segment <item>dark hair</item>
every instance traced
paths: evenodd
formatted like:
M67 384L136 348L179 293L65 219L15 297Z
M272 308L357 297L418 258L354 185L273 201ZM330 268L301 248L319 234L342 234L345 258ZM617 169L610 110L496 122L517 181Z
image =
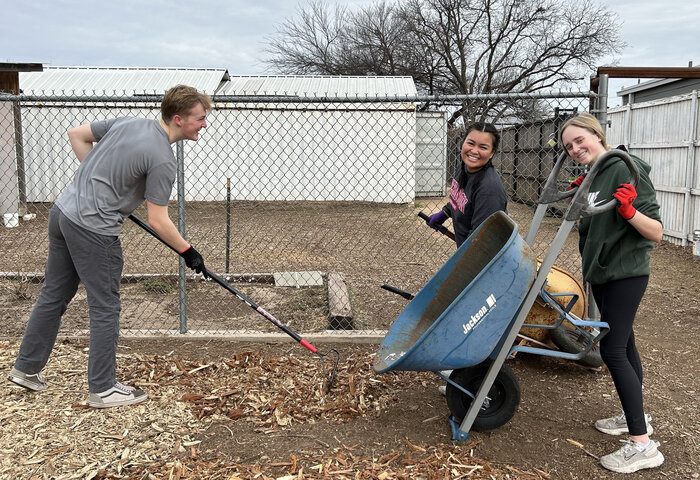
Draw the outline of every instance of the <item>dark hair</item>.
M500 134L496 127L493 124L484 122L476 122L468 126L462 143L463 144L470 132L475 131L483 132L491 134L492 140L492 151L496 151L499 145L500 139ZM460 163L461 167L457 179L460 188L465 189L467 182L467 172L464 164L461 160ZM493 168L494 166L491 158L489 161L484 165L480 171L484 171L489 168ZM481 179L479 178L477 182Z
M206 111L211 111L212 107L212 103L211 98L207 94L199 92L194 88L186 85L176 85L168 90L165 94L161 104L161 116L164 122L169 123L175 115L186 116L192 108L199 104L203 106Z

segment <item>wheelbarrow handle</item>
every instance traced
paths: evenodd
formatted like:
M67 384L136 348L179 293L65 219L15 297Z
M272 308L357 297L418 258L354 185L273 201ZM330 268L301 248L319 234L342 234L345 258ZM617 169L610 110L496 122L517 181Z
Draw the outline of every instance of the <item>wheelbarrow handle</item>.
M639 171L637 166L628 153L622 150L616 149L612 149L605 153L598 159L585 177L581 185L577 189L573 189L576 193L573 199L567 216L567 220L575 220L579 218L596 215L612 209L619 205L618 200L614 198L599 206L593 206L588 203L588 193L593 180L597 174L603 167L606 162L613 158L618 157L623 160L629 171L630 175L630 182L635 188L639 182Z
M455 240L455 236L453 232L448 229L443 225L438 225L437 227L437 231L438 231L449 238L453 240ZM428 215L421 211L417 215L422 219L428 222L430 218Z
M600 156L586 175L580 186L566 191L559 191L557 185L558 175L565 160L569 155L565 152L561 153L549 176L537 204L549 204L574 196L566 216L566 220L577 220L584 217L591 216L613 209L617 204L617 200L613 199L600 206L589 206L588 201L588 193L594 178L608 160L617 157L621 158L626 165L630 173L630 183L636 187L639 180L639 172L636 164L627 152L617 149L612 149Z
M391 292L399 295L408 300L412 300L415 296L411 293L407 291L391 285L390 284L382 283L380 286L381 288Z

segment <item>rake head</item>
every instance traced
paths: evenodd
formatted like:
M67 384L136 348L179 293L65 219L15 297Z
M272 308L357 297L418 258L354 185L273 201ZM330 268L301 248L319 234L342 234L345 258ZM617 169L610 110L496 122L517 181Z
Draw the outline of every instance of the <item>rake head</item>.
M339 351L332 349L325 353L315 352L319 357L321 361L321 365L323 373L326 379L326 386L325 390L327 394L330 391L335 378L339 361Z

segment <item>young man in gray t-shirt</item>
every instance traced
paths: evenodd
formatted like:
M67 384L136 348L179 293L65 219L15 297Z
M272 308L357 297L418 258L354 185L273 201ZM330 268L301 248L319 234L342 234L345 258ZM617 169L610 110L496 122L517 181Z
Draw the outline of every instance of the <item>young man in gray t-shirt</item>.
M168 202L176 176L176 163L171 144L181 140L198 140L200 130L206 127L206 116L212 105L210 97L188 86L179 85L167 91L162 101L160 120L127 117L100 121L76 127L68 131L70 144L80 164L73 180L59 197L49 215L49 249L44 282L28 322L19 353L8 379L30 390L43 392L47 387L41 372L48 360L57 336L61 318L81 282L86 288L90 318L90 344L88 365L89 407L102 408L139 403L147 399L146 393L139 389L123 385L116 380L116 350L119 333L120 296L119 292L123 263L119 234L125 219L145 200L147 205L148 223L161 238L181 254L187 265L198 273L206 273L202 257L180 234L168 215Z

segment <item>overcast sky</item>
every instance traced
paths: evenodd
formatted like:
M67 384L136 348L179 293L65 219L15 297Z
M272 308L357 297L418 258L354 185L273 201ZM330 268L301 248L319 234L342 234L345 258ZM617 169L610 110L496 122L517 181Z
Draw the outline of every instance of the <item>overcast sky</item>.
M267 35L273 34L277 25L297 12L299 3L287 0L199 0L195 3L172 0L148 0L94 1L76 0L18 1L0 0L4 22L0 31L1 61L42 63L47 66L150 66L173 67L224 67L232 74L271 74L262 62ZM618 14L623 22L621 36L628 46L618 57L601 60L600 65L616 62L622 66L687 66L689 61L700 66L700 11L696 2L687 0L598 0L610 10ZM610 83L611 98L623 86L635 84L637 79L612 79ZM326 0L330 4L341 3L351 7L370 4L373 0ZM587 88L587 80L580 87Z

